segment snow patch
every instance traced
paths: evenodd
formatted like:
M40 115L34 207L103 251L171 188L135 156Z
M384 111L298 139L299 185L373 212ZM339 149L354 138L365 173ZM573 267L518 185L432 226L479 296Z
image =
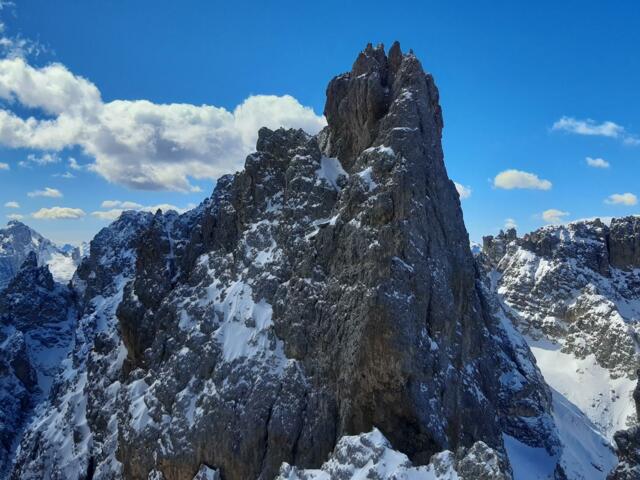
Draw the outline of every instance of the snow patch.
M372 175L372 167L368 167L366 168L360 172L358 172L358 176L362 179L367 187L368 191L372 191L373 190L378 186L376 182L373 180Z
M334 189L339 191L340 189L337 182L340 176L348 176L347 172L343 168L339 160L336 158L322 156L320 162L320 168L316 171L316 175L318 178L317 185L319 184L321 179L326 180Z

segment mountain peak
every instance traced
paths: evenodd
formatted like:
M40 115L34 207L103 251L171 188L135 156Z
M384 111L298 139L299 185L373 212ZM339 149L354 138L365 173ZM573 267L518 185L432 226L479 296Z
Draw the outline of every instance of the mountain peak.
M403 143L422 143L428 148L440 141L442 122L438 91L430 74L425 73L419 60L412 54L403 54L399 44L395 42L387 55L382 44L374 47L370 44L359 54L350 71L333 78L327 88L327 97L324 111L328 124L328 134L325 148L329 156L339 158L346 170L350 171L357 156L368 148L384 144L393 148Z

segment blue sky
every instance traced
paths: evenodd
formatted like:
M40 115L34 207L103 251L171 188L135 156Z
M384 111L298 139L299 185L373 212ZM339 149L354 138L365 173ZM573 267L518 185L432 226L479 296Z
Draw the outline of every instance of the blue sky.
M640 120L640 58L640 9L632 2L399 2L266 2L66 1L22 0L14 6L4 6L0 12L7 41L0 73L1 109L8 114L0 117L0 215L23 215L23 220L57 242L76 242L89 239L107 222L108 213L132 201L139 208L168 204L186 209L211 193L216 175L240 166L256 125L272 121L313 130L319 128L322 114L326 85L332 76L347 70L366 42L390 44L397 38L404 49L412 48L439 85L445 121L444 138L445 159L450 177L472 191L462 204L471 239L499 230L511 218L522 233L552 221L639 213L633 197L640 194ZM58 121L54 132L42 131L48 124L26 125L28 116L39 122ZM61 197L29 195L47 188L59 190ZM586 158L606 160L607 168L588 166ZM497 174L511 169L536 175L506 174L495 184ZM80 166L71 169L69 156ZM20 208L3 206L16 201ZM57 69L45 69L54 61Z

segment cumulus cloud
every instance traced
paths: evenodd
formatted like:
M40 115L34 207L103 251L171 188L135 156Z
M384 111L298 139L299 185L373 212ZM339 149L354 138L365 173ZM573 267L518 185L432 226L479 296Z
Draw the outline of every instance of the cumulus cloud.
M84 211L78 208L61 207L55 206L57 207L45 208L40 209L36 212L32 213L32 217L38 219L52 220L63 219L78 219L83 217L86 215Z
M1 162L0 163L0 170L10 170L10 168L9 164Z
M27 193L29 197L39 197L60 198L64 195L58 190L54 188L46 187L42 190L38 190Z
M20 220L24 219L24 215L20 214L8 214L6 217L11 220Z
M117 219L123 212L128 210L145 211L154 213L158 210L165 212L172 210L179 213L183 213L195 206L191 204L185 208L181 208L174 205L165 203L149 206L144 206L138 203L129 201L107 200L102 202L101 207L107 210L101 210L92 212L91 215L102 220L112 221Z
M324 117L316 115L311 108L303 106L292 96L252 95L232 111L210 105L170 104L157 104L144 100L118 100L103 102L98 88L85 78L73 74L62 64L53 64L35 69L22 58L7 58L0 61L0 99L44 112L48 118L22 117L8 109L0 109L0 144L9 147L54 151L77 146L95 160L88 167L109 181L136 189L188 191L194 188L189 179L213 179L242 167L245 156L254 149L258 130L261 126L302 128L313 135L326 124Z
M512 218L506 218L505 221L504 227L506 230L514 228L514 229L518 227L517 226L516 221Z
M594 136L602 136L622 140L625 144L636 145L640 144L640 138L636 135L630 133L622 126L610 121L598 123L591 119L580 120L573 117L563 116L552 125L552 130L557 131L562 131L579 135Z
M586 157L586 162L588 166L596 168L600 168L605 169L610 167L610 163L602 158L598 158Z
M456 189L459 195L460 199L466 199L470 197L472 193L472 189L468 186L465 186L457 182L454 182L455 186Z
M548 190L552 188L552 183L547 180L541 179L535 174L514 169L510 169L499 173L494 179L493 184L495 188L506 189L531 189Z
M14 201L9 201L4 204L4 207L8 208L12 208L16 209L21 207L20 206L18 202Z
M542 212L542 219L546 222L555 224L563 222L563 218L569 215L569 212L563 211L556 209L549 209Z
M611 195L605 199L605 203L613 205L621 205L632 206L637 204L638 202L636 195L629 193L624 193L620 194L616 193Z
M96 211L92 211L91 215L102 220L112 221L117 219L126 209L109 209L111 210Z
M117 208L137 210L144 207L140 204L135 202L129 201L110 200L106 200L101 203L101 208Z

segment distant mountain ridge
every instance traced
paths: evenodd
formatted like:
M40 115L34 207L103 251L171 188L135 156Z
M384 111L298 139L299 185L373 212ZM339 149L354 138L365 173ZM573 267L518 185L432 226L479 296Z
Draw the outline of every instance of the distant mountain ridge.
M81 255L80 249L69 245L59 247L23 223L12 219L4 229L0 229L0 290L6 287L19 270L22 264L32 251L36 254L38 265L48 265L55 280L62 283L68 283L80 261Z
M637 387L640 356L640 217L613 218L608 225L598 219L573 222L569 224L543 227L520 238L514 229L484 238L482 252L477 258L487 273L486 281L501 300L509 317L526 338L549 385L581 409L606 438L613 440L615 433L639 424L633 393ZM623 448L628 462L633 450L627 440ZM615 435L615 439L628 439L634 436Z

